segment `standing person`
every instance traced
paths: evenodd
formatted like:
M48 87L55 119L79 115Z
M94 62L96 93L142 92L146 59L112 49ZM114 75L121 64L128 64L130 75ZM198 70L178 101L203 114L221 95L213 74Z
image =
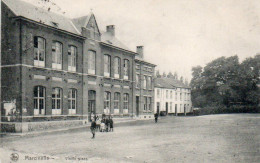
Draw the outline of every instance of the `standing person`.
M96 124L95 120L92 120L90 130L91 128L91 132L93 136L92 139L96 138L95 137Z
M113 120L111 116L110 121L110 131L114 132L113 131Z
M108 132L110 127L110 123L108 118L107 117L105 121L106 127L106 132Z
M155 113L154 115L155 119L155 123L157 123L158 119L158 113Z

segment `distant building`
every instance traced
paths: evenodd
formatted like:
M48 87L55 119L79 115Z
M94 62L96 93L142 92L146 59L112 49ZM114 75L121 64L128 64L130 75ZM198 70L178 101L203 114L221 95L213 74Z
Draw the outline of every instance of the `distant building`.
M162 112L167 115L170 114L176 114L174 115L182 114L186 115L186 113L188 113L192 111L191 92L191 88L180 81L173 78L169 78L163 77L161 78L156 78L155 81L155 85L154 96L155 98L154 113L160 113Z
M3 0L1 13L2 33L2 62L1 70L2 92L1 96L4 109L2 109L2 119L5 130L11 126L9 131L24 132L57 126L57 121L67 121L59 124L67 126L78 126L86 123L92 113L99 115L104 114L116 117L135 117L152 114L153 93L152 74L154 74L154 65L140 59L140 53L132 51L120 41L117 39L114 25L108 25L105 32L101 33L97 24L94 13L90 13L89 15L73 19L51 12L19 0ZM146 79L149 86L143 87L143 84L136 90L136 73L141 76L140 82ZM141 69L135 69L139 65ZM41 123L31 123L36 121ZM47 124L46 121L53 122Z

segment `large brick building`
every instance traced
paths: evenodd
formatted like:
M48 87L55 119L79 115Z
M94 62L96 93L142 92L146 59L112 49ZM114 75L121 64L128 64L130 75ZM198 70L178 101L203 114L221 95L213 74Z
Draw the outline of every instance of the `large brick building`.
M106 27L106 32L102 33L100 31L93 13L79 18L70 19L58 14L40 8L19 0L3 0L2 3L2 74L2 122L4 130L9 130L12 123L12 131L23 132L44 128L44 123L39 124L31 123L37 121L65 121L70 125L78 125L86 122L91 113L100 114L110 114L120 117L141 117L145 115L151 116L153 105L153 84L152 84L155 65L145 62L140 54L140 51L136 52L130 50L116 38L114 25L110 25ZM136 74L141 75L141 80L148 84L136 88ZM50 122L49 126L53 127Z

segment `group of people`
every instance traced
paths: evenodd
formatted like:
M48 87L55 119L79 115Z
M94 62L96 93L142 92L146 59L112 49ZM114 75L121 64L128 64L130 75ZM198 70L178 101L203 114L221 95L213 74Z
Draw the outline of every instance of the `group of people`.
M100 120L99 116L97 116L93 114L91 114L91 127L90 125L91 132L93 136L92 139L96 138L95 137L95 132L99 130L101 132L108 132L112 131L113 133L113 121L112 116L105 117L107 116L104 114L102 114L102 118Z

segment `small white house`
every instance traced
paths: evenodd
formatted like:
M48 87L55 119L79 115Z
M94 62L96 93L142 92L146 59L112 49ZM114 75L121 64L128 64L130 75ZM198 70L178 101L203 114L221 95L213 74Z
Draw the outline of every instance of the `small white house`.
M191 88L180 81L173 78L157 78L155 79L154 98L155 96L154 105L154 113L159 113L163 111L166 115L171 114L176 114L174 115L182 114L186 115L186 113L192 112L191 92Z

